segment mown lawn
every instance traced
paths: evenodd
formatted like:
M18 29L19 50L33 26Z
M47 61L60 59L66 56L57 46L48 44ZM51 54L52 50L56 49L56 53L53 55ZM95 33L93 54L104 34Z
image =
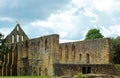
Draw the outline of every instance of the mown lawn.
M120 71L120 64L115 64L115 68L116 68L119 73Z
M48 78L50 77L44 76L0 76L0 78Z

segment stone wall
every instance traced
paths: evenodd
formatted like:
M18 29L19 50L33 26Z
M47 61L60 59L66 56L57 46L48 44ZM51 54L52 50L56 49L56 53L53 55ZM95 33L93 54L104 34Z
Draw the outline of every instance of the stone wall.
M17 24L13 31L6 37L6 44L5 44L10 50L11 51L3 55L4 56L4 60L1 62L0 75L9 76L9 75L12 76L21 75L19 76L26 75L72 75L70 76L75 75L79 72L81 72L85 74L89 73L102 74L115 74L116 72L113 65L112 64L112 47L111 40L107 38L93 40L85 41L70 42L66 43L60 43L59 45L59 35L55 34L41 37L32 39L29 40L29 39L22 29L21 28L19 24Z
M18 44L18 65L17 63L18 67L17 67L18 69L18 75L50 75L54 74L53 69L53 64L58 62L57 56L59 48L59 36L55 34L53 35L51 35L38 38L29 40L30 41L26 41Z
M17 24L13 30L6 38L6 43L8 44L15 43L27 40L29 40L29 39L22 29L21 30L20 24Z
M112 49L111 40L106 38L102 39L100 39L85 41L72 42L68 43L61 43L59 47L59 63L64 64L111 64L112 62L112 54L111 56Z
M16 76L17 76L17 49L16 44L12 45L8 45L8 48L10 48L10 52L7 53L3 55L4 59L2 62L1 67L2 65L1 72L1 76L13 76L11 75Z
M113 75L117 75L118 73L115 68L112 64L87 64L89 65L85 64L54 64L54 69L55 75L61 76L65 75L63 76L73 76L79 74L77 73L90 74L92 73L93 74L106 74Z

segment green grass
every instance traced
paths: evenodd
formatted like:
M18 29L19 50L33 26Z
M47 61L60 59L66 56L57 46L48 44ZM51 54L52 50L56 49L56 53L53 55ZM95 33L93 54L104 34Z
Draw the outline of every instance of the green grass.
M50 77L44 76L0 76L0 78L48 78Z
M116 68L119 73L120 71L120 64L115 64L115 68Z

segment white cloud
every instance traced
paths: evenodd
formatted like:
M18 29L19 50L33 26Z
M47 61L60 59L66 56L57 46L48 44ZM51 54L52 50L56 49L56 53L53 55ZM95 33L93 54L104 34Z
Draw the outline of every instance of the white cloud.
M120 25L114 25L116 26L111 26L107 27L101 26L102 32L105 37L113 37L120 36Z
M8 17L0 17L0 21L4 21L11 22L16 21L12 18Z
M5 37L11 32L7 30L12 30L12 28L7 28L3 27L5 28L0 28L0 34L1 32L4 36Z
M35 26L48 27L52 27L53 26L51 22L47 21L42 21L39 20L32 22L31 25Z
M49 17L45 20L37 20L30 23L29 26L31 26L30 28L36 27L35 28L39 30L41 26L45 31L51 30L53 34L54 33L60 34L61 40L62 40L61 42L67 41L71 40L70 41L74 40L79 39L79 40L84 39L85 36L87 32L90 28L99 28L101 29L101 33L106 37L109 37L115 35L120 35L119 28L120 30L120 23L118 21L119 18L116 19L116 17L119 17L120 17L119 15L117 16L116 15L114 12L116 12L120 13L120 9L117 7L120 7L120 3L114 0L94 0L90 1L86 0L72 0L72 2L65 6L64 9L60 10L57 10L56 13L51 13ZM41 33L40 29L39 31L37 31L37 33ZM47 34L51 34L50 32L47 32ZM108 24L112 24L113 25L108 25ZM42 36L43 34L44 33L45 34L43 31ZM113 19L114 17L114 21ZM46 29L47 28L49 29Z
M86 16L93 17L97 18L98 15L94 13L87 9L85 9L85 13L84 13Z
M77 32L77 26L75 26L73 21L76 20L77 20L76 17L73 16L73 14L75 11L72 7L71 9L65 10L60 11L56 13L50 15L48 19L43 21L44 20L38 20L31 23L30 24L35 27L49 27L49 29L53 30L54 33L60 34L60 37L63 38L68 37L66 36L71 37L72 37L77 34L76 30Z

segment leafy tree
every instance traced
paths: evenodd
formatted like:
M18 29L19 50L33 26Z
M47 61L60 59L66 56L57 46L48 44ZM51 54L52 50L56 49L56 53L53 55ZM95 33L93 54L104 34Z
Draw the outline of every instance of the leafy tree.
M4 36L1 32L0 35L0 60L2 60L3 62L4 57L3 59L3 55L11 51L10 50L6 45L5 47L5 41Z
M85 39L86 40L91 40L101 38L105 37L101 34L99 29L90 29L87 33Z
M113 62L117 64L120 64L120 36L119 36L115 38L112 38L113 50L114 52L113 53L114 55Z

